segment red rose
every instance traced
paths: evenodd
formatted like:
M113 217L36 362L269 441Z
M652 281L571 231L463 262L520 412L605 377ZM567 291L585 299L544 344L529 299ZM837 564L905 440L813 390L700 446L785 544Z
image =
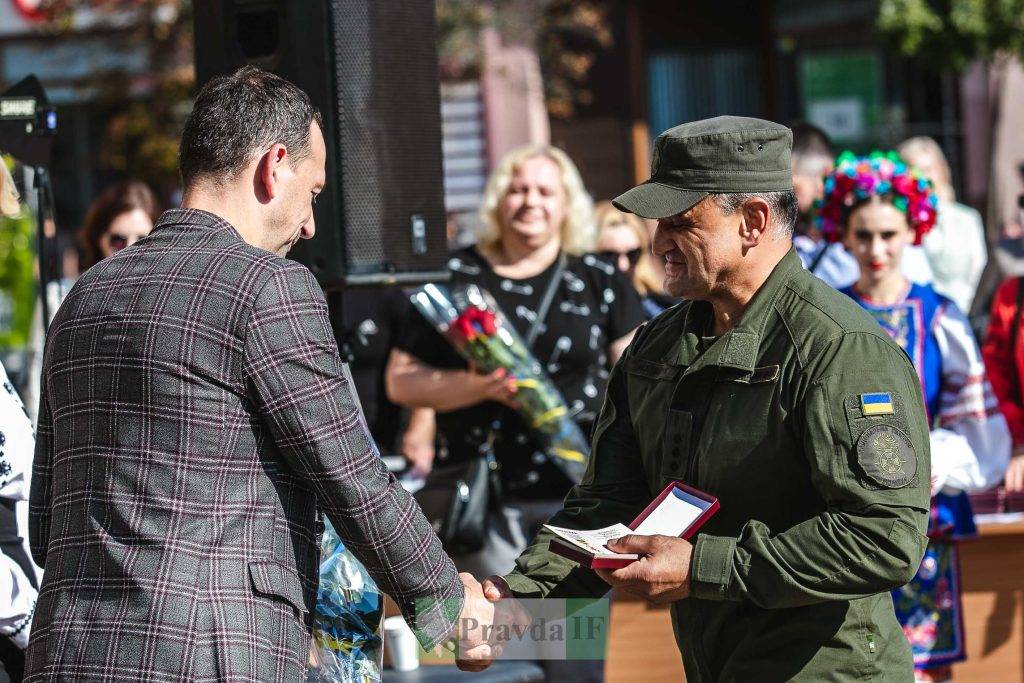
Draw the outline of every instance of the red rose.
M496 332L496 317L492 312L484 310L480 310L480 324L483 331L488 337L493 336Z
M470 340L476 336L471 320L471 316L468 310L462 314L453 322L451 327L457 331L463 339Z

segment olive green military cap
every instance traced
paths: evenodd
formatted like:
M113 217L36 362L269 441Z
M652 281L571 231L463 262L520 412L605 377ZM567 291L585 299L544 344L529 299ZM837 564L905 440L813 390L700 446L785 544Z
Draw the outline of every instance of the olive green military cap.
M792 190L791 161L792 133L789 128L770 121L747 117L721 116L688 123L669 129L658 136L654 143L651 178L615 198L612 203L621 210L634 213L645 218L658 219L684 212L710 194L742 192L768 192Z

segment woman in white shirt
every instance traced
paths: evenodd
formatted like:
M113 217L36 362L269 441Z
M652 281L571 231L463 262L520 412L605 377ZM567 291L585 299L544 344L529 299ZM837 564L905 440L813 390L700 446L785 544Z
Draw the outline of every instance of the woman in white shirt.
M950 168L941 148L931 137L919 136L904 141L898 148L899 155L909 165L919 169L924 176L932 180L938 200L936 225L924 238L922 245L932 271L934 289L954 301L962 313L970 311L980 278L987 262L987 248L981 216L975 209L957 202L951 180Z

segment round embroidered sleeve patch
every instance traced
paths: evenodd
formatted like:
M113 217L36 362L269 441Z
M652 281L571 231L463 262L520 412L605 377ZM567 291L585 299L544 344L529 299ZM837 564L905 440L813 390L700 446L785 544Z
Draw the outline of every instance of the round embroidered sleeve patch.
M864 431L857 442L856 448L858 461L865 474L875 483L886 488L902 488L911 483L917 472L918 465L916 452L909 438L900 429L888 424L878 424Z

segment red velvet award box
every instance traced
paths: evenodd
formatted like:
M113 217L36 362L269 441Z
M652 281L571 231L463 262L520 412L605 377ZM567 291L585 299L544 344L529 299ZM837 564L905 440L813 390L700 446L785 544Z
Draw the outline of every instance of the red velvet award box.
M581 566L593 569L616 569L624 567L639 559L638 554L620 554L609 550L606 545L608 541L628 534L677 536L686 539L691 538L706 521L717 512L720 506L716 497L674 480L627 526L621 523L595 530L576 530L543 525L557 536L549 542L550 551L578 562Z

